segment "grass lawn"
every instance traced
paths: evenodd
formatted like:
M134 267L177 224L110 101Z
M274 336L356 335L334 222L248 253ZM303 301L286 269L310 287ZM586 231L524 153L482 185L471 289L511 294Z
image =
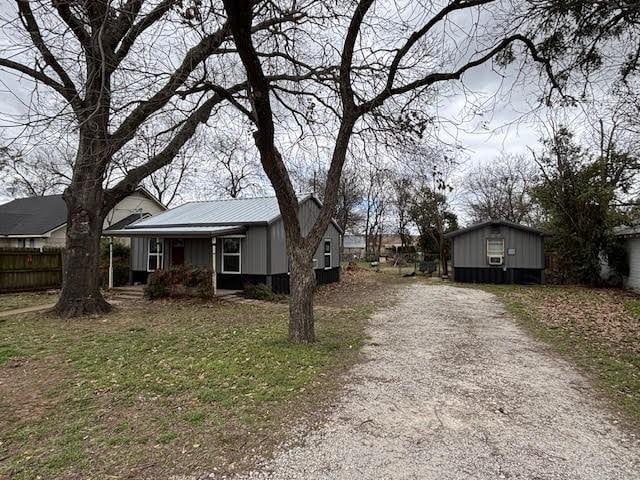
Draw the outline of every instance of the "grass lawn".
M370 272L344 275L345 287L338 293L319 289L316 314L318 342L311 346L291 346L286 340L288 305L280 303L267 304L175 302L141 302L102 317L63 321L42 313L0 318L0 479L71 478L167 478L172 475L230 472L245 469L259 455L267 455L284 437L291 422L314 418L314 413L340 389L340 373L356 361L364 338L364 323L377 303L347 287L364 283L381 304L390 285ZM367 280L350 281L356 274Z
M53 303L57 301L57 295L44 292L26 292L24 293L16 293L0 294L0 312L5 311Z
M613 402L614 407L627 417L636 427L640 427L640 296L622 290L556 286L510 286L484 285L480 287L499 296L525 329L535 337L547 343L557 352L581 368Z

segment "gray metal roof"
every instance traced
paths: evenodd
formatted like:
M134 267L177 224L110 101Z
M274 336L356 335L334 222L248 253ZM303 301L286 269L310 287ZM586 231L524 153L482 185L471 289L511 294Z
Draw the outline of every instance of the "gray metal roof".
M263 197L259 198L231 199L191 202L158 214L128 227L134 229L164 226L207 226L267 223L280 216L280 212L276 197Z
M543 231L535 228L519 224L504 220L491 220L471 225L471 226L464 228L445 234L445 238L450 238L469 232L488 226L504 226L541 235L546 235Z
M23 198L14 200L0 206L0 235L12 236L17 235L31 235L36 236L43 235L52 230L65 224L67 220L67 210L66 205L61 195L49 195L47 196Z
M143 228L128 228L113 230L110 229L103 232L103 235L116 237L125 236L165 237L170 236L186 237L191 236L204 236L209 235L213 236L220 235L227 235L246 232L246 227L241 225L230 225L226 226L193 226L171 227L160 226Z

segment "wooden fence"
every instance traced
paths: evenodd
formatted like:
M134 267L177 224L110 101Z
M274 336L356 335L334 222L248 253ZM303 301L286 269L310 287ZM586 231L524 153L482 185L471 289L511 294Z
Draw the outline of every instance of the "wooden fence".
M12 249L0 249L0 293L9 292L43 290L61 287L62 281L63 249L48 249L14 248Z

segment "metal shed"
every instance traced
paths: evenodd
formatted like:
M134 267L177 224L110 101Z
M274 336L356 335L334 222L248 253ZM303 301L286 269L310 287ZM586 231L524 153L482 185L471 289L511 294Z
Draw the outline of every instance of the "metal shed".
M474 283L521 284L543 283L545 262L544 251L544 233L537 229L506 221L499 220L479 223L450 233L445 236L452 240L452 251L453 275L455 281Z

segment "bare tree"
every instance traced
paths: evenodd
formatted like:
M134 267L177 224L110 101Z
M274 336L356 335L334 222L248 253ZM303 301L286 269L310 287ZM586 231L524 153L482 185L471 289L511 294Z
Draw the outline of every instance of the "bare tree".
M530 190L537 180L537 167L523 155L509 155L505 154L495 159L478 165L468 174L465 184L468 198L467 205L472 221L479 222L490 220L504 220L532 225L538 222L535 204L531 201Z
M380 257L382 236L384 232L384 221L386 217L390 201L389 195L390 187L388 183L390 172L387 168L380 166L374 159L369 165L367 175L367 181L364 200L365 206L365 255L367 258Z
M407 176L399 176L391 181L393 192L393 200L397 223L397 232L400 238L402 249L411 244L411 236L409 230L409 226L412 221L410 214L411 202L415 192L412 178Z
M35 84L33 104L39 117L27 119L31 127L46 127L52 118L65 120L78 141L69 183L63 194L68 208L67 247L62 291L55 310L62 316L101 313L111 309L99 291L98 261L103 219L116 203L134 190L143 179L171 162L195 131L224 105L237 102L233 96L244 91L247 85L232 62L228 63L229 25L218 2L204 3L176 0L89 0L82 2L35 0L13 0L13 10L3 14L3 52L0 58L0 70L29 79ZM104 184L113 165L144 127L153 131L165 144L152 158L145 159L108 187ZM277 9L257 1L256 23L248 27L255 33L277 32L283 23L302 18L296 7ZM43 89L56 96L39 103ZM155 125L171 125L161 130ZM213 54L217 61L208 61Z
M224 136L208 141L203 153L208 157L205 161L209 166L204 172L203 178L209 185L204 189L211 192L214 197L225 197L238 198L249 193L253 194L262 192L263 176L255 148L244 135L238 135L234 137Z
M72 160L65 151L46 149L39 149L33 150L28 153L21 153L5 147L0 149L0 192L12 197L42 196L61 193L69 182L69 176L72 166Z
M289 339L294 342L314 342L313 295L315 278L312 266L312 257L335 211L341 175L351 140L358 125L371 115L389 108L403 106L429 91L437 92L436 87L440 83L460 80L468 71L501 55L502 64L513 59L516 46L520 45L551 74L551 66L539 53L534 41L521 32L514 31L512 22L500 29L493 25L482 33L487 35L482 44L476 43L479 33L471 26L472 33L464 42L457 58L447 57L447 64L438 63L428 52L428 47L434 46L442 26L456 14L474 12L484 15L489 6L499 4L488 0L454 0L437 9L432 3L411 2L412 9L422 13L413 17L419 24L411 24L403 19L404 4L393 2L380 7L381 16L373 8L374 0L363 0L343 6L334 16L333 32L339 31L342 42L338 60L339 68L328 80L335 79L332 91L337 93L340 107L339 113L331 104L327 108L338 114L337 128L331 140L331 158L324 195L324 204L315 223L307 234L303 235L298 216L298 199L276 138L277 133L273 101L282 104L283 90L274 89L266 75L264 66L269 65L269 71L278 68L296 68L315 60L299 50L291 54L297 42L265 42L251 31L255 5L251 0L223 0L238 54L246 71L252 119L256 129L254 136L264 169L275 190L283 219L290 265L290 308ZM313 39L318 31L315 22L297 25L297 39ZM299 109L288 106L297 122L309 122L310 117ZM334 59L329 53L318 60L326 67ZM316 102L323 99L315 92L306 91ZM270 51L257 51L254 36L260 39L259 46ZM384 45L376 44L376 40L383 36ZM344 18L347 24L343 27L337 23ZM389 20L396 13L397 19ZM405 37L407 31L414 32Z

